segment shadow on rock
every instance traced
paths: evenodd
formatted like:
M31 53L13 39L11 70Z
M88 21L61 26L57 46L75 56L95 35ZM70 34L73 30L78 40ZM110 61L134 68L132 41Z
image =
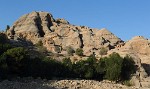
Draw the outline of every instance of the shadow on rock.
M150 75L150 64L142 63L143 68L144 68L148 75L149 77Z

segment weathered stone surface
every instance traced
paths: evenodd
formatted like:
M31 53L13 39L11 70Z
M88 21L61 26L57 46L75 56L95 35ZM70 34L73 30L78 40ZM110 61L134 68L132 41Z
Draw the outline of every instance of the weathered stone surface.
M115 46L119 43L122 43L122 41L113 34L106 29L105 28L100 30L87 27L83 26L77 26L69 24L69 22L64 19L57 19L55 20L52 15L46 12L33 12L23 16L13 24L13 25L7 32L8 36L12 39L15 37L27 39L35 44L36 43L40 40L42 40L44 46L49 50L53 52L55 52L55 50L56 46L61 48L60 52L61 51L67 47L70 46L75 50L78 48L83 48L84 52L84 55L90 55L94 53L97 55L99 55L99 49L104 46L104 47L108 47L110 49Z
M38 40L40 37L44 37L44 35L51 32L50 27L51 25L52 27L52 21L54 21L54 20L51 14L50 14L46 12L34 12L30 13L21 17L20 19L16 21L13 25L7 32L7 33L9 37L13 36L17 36L19 38L24 38L33 42L34 43L38 42Z
M105 28L101 29L95 29L84 26L77 26L69 24L69 22L63 19L57 19L55 20L52 15L46 12L33 12L23 16L13 24L13 25L7 32L8 35L12 40L15 36L15 39L19 38L28 40L35 44L36 43L40 40L42 40L44 46L50 51L55 52L56 47L58 47L60 48L60 52L63 52L66 48L66 47L70 46L75 50L78 48L83 48L84 54L84 55L88 56L94 53L95 55L99 55L99 51L101 47L105 47L110 50L109 51L108 54L112 53L113 52L117 52L124 56L127 54L130 54L131 52L137 55L141 59L141 63L146 63L150 64L150 41L141 36L134 37L133 39L125 43L120 39L106 29Z

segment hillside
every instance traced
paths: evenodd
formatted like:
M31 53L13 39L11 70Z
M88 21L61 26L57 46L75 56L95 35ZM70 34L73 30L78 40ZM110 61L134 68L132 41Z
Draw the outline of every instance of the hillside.
M78 49L82 49L83 53L82 57L77 55L74 53L68 56L72 59L83 59L91 55L92 54L94 54L97 59L101 58L103 56L107 56L114 52L120 53L119 54L124 58L127 54L131 56L134 60L138 69L137 73L135 75L133 78L134 81L136 86L143 86L148 85L149 81L148 83L146 80L150 73L150 40L145 38L141 36L137 36L126 42L125 42L116 36L108 30L106 28L98 29L91 28L84 26L77 26L70 24L67 20L63 19L54 19L52 15L53 14L51 14L47 12L31 12L31 13L24 15L17 20L7 31L7 35L8 37L11 41L20 42L20 40L25 40L36 45L40 42L41 42L44 47L50 52L57 54L62 55L66 57L67 53L67 49L70 47L71 49L75 51ZM101 55L100 54L100 50L103 48L107 49L107 54Z
M41 40L42 41L44 46L49 50L57 53L57 49L56 51L55 49L59 48L62 53L66 48L66 47L70 46L73 47L74 50L78 48L83 48L84 52L84 55L88 56L94 52L97 54L95 55L99 55L97 51L98 50L102 47L106 47L109 49L116 48L114 47L124 42L106 29L105 28L98 30L100 29L94 29L84 26L77 26L69 24L69 22L63 19L54 19L52 15L46 12L33 12L23 16L18 20L14 23L14 25L9 29L7 33L9 37L9 38L13 39L24 38L34 43L34 44Z

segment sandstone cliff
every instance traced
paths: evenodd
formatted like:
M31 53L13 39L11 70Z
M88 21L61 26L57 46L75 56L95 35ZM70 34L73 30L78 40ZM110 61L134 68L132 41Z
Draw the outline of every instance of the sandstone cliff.
M106 29L105 28L101 29L93 29L88 27L82 26L77 26L69 24L69 22L63 19L54 19L52 15L46 12L33 12L23 16L13 24L13 25L7 32L8 36L12 39L17 38L15 39L22 38L26 39L28 40L34 43L34 44L41 40L46 48L51 51L54 52L58 52L54 49L58 48L57 49L59 48L62 53L66 48L66 47L70 46L74 48L74 50L78 48L83 48L84 52L84 54L88 56L94 52L95 53L99 56L98 51L101 47L108 47L106 48L111 49L113 48L120 43L124 42Z

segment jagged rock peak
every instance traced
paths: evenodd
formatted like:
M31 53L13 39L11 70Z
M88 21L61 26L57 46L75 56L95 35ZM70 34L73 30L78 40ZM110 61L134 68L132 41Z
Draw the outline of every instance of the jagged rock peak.
M32 23L31 22L31 21L34 22L36 22L37 19L41 19L41 21L45 20L49 20L47 21L51 20L53 23L54 20L52 14L51 14L47 12L41 12L43 11L38 12L34 11L35 12L32 12L22 16L23 17L18 18L20 19L18 20L14 23L14 25L21 24L21 22L25 22L23 23L28 22ZM44 20L44 18L45 18L45 19ZM33 22L33 24L34 24L34 23Z

